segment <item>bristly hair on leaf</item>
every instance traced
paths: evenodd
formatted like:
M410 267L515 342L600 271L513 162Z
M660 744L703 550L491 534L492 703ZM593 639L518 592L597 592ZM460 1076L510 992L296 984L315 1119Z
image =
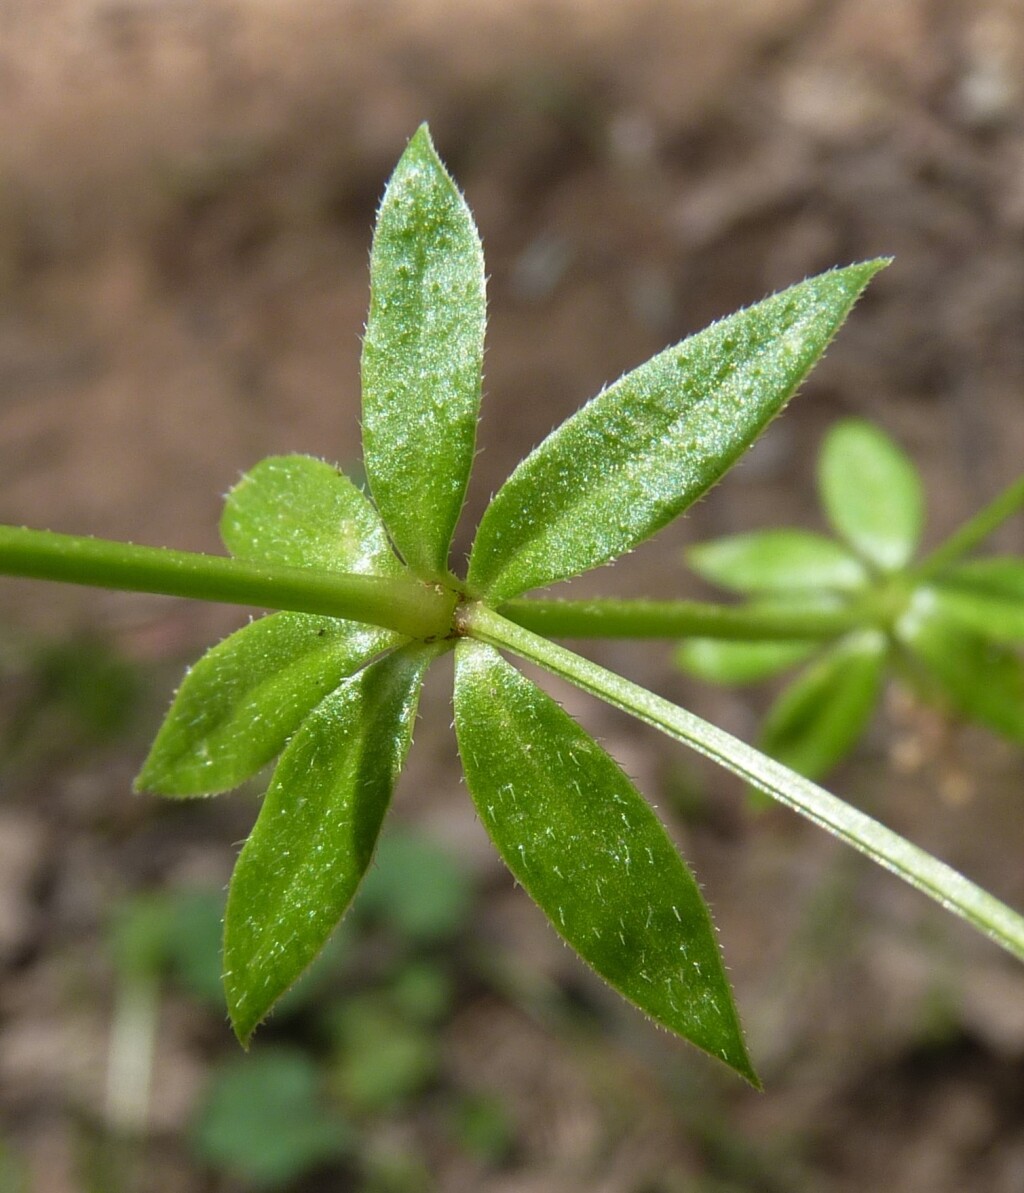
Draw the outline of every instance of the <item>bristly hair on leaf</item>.
M381 201L371 252L369 312L361 359L364 462L373 503L330 465L303 457L280 457L258 464L229 495L222 523L223 539L235 557L261 565L367 575L404 588L406 600L431 591L453 620L416 636L300 612L277 613L250 625L211 651L187 676L140 776L140 785L177 795L212 793L239 783L276 758L268 792L232 879L225 924L225 986L234 1029L243 1043L315 956L351 903L373 857L383 819L409 747L424 674L434 658L456 645L455 721L467 782L481 818L508 867L562 936L601 977L649 1016L756 1083L709 913L694 878L652 810L600 745L490 645L471 641L458 613L477 600L490 605L604 564L654 534L717 481L789 399L883 261L868 262L814 277L671 347L594 398L550 435L514 472L489 504L476 535L465 582L452 574L447 556L469 481L479 412L486 313L483 253L471 213L422 126L403 153ZM848 586L860 575L858 559L838 549L828 562L794 541L789 553Z

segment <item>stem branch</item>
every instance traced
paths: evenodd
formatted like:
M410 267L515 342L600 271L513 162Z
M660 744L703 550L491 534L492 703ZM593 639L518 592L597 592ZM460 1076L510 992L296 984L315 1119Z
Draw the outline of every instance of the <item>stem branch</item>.
M1004 521L1024 507L1024 475L1010 485L991 502L969 519L938 548L923 560L913 571L913 576L919 580L929 579L981 543Z
M547 600L530 598L509 601L500 607L500 614L524 628L548 637L591 638L680 638L692 636L726 639L773 641L831 639L864 624L864 613L855 608L823 609L818 606L782 608L714 604L705 602L598 599L592 600Z
M808 780L691 713L621 677L513 623L481 604L465 605L459 615L460 630L474 638L505 649L531 661L699 751L874 860L974 926L1020 960L1024 960L1024 917L943 863L863 813Z
M450 631L455 595L443 588L408 579L351 574L255 563L234 559L0 525L0 574L278 609L329 615L377 625L417 638L445 637Z

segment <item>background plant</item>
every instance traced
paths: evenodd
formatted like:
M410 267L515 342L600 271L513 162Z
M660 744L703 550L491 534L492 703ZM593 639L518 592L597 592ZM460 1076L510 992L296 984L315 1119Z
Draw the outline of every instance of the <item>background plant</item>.
M1024 743L1024 666L1018 649L1024 640L1024 560L1016 555L964 560L1022 502L1024 480L1018 480L934 552L915 561L924 522L923 486L915 465L880 428L860 419L838 423L825 438L817 465L821 505L836 537L796 529L766 529L699 544L686 554L691 568L705 580L745 597L753 635L744 639L742 619L731 628L734 638L688 638L676 649L675 662L690 675L728 685L765 679L800 663L806 665L779 695L766 716L760 748L810 778L820 778L849 753L865 729L890 671L922 698L942 710L982 724L1019 745ZM798 614L802 610L847 614L850 623L829 639L793 637L782 641L756 636L758 615L767 612Z
M254 1055L219 1057L195 1106L189 1145L197 1161L252 1188L284 1188L325 1166L346 1173L364 1189L402 1193L423 1187L427 1161L408 1145L404 1151L388 1141L388 1125L427 1117L453 1147L491 1163L500 1162L511 1144L511 1125L501 1105L452 1079L441 1067L439 1041L454 1013L458 991L474 983L493 988L492 963L468 934L475 893L466 871L447 851L409 831L386 834L346 924L278 1007L270 1040ZM190 1000L193 1018L222 1009L220 941L224 899L221 892L200 887L134 896L117 905L109 934L118 987L108 1060L109 1120L130 1140L146 1120L150 1063L165 991ZM126 1163L112 1189L133 1188Z
M656 532L715 482L784 404L883 262L870 262L813 278L667 350L602 393L544 441L498 492L480 523L464 584L448 570L447 556L471 464L479 397L484 317L482 256L471 218L421 128L400 162L381 207L371 265L371 308L363 354L365 463L376 510L349 481L321 462L293 456L263 462L230 494L221 530L234 562L8 528L0 537L0 563L10 573L267 604L289 610L250 625L216 648L188 674L140 777L140 785L175 796L207 794L236 785L281 753L260 817L235 870L225 924L225 985L235 1030L243 1040L317 953L349 903L369 863L392 786L405 758L424 670L439 654L456 647L456 730L476 808L509 867L569 943L607 980L647 1013L754 1080L706 908L692 877L653 814L610 757L549 698L496 653L495 646L531 660L699 749L890 867L1021 955L1024 927L1015 913L873 821L698 718L536 635L529 626L561 618L579 633L618 622L634 636L692 631L710 619L690 606L556 607L515 601L519 594L604 564ZM813 618L826 637L840 624L831 610ZM802 609L797 616L804 633L812 615Z

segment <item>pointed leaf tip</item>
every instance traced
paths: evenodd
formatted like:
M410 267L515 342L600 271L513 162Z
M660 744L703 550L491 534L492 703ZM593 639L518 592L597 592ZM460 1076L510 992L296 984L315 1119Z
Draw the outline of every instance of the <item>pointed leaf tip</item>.
M494 603L581 573L631 550L683 511L726 472L786 403L834 336L867 283L888 262L878 259L819 275L715 324L658 355L600 393L553 432L516 469L485 511L473 546L468 579L471 590Z
M479 237L468 206L438 157L425 124L412 137L389 182L378 215L371 256L371 302L362 352L363 438L367 477L376 503L396 547L411 569L426 580L445 580L449 545L462 507L474 454L481 387L486 312L484 262Z
M456 648L455 726L467 783L481 818L510 871L545 913L555 930L603 979L657 1023L694 1043L756 1085L710 916L696 882L655 815L614 761L559 705L488 646L463 639Z
M373 663L341 685L303 723L281 757L254 828L241 853L231 881L225 919L224 982L231 1022L243 1045L278 1000L316 957L348 906L370 862L395 782L406 757L425 669L442 647L418 645L405 647Z
M307 714L344 679L377 654L401 641L397 634L334 618L281 611L248 624L211 649L187 672L136 780L136 789L176 797L209 795L232 789L250 778L280 753Z

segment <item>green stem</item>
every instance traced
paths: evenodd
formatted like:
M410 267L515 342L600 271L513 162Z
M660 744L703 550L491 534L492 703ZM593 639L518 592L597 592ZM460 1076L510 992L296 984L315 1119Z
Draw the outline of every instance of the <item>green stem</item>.
M913 571L914 578L918 580L929 579L981 543L1004 521L1024 507L1024 475L1010 485L991 502L966 522L938 548L923 560Z
M873 859L979 929L1020 960L1024 960L1024 918L947 865L813 783L695 715L621 677L513 623L481 604L465 605L457 615L460 630L476 639L508 650L539 665L700 752Z
M723 605L701 602L598 599L594 600L557 600L523 599L510 601L500 607L501 615L523 627L548 637L590 638L678 638L693 636L727 639L784 641L833 638L865 624L865 613L855 608L824 610L818 607L776 609L756 606Z
M448 636L456 595L443 588L408 579L337 573L274 565L0 525L0 574L278 609L329 615L377 625L420 639Z

